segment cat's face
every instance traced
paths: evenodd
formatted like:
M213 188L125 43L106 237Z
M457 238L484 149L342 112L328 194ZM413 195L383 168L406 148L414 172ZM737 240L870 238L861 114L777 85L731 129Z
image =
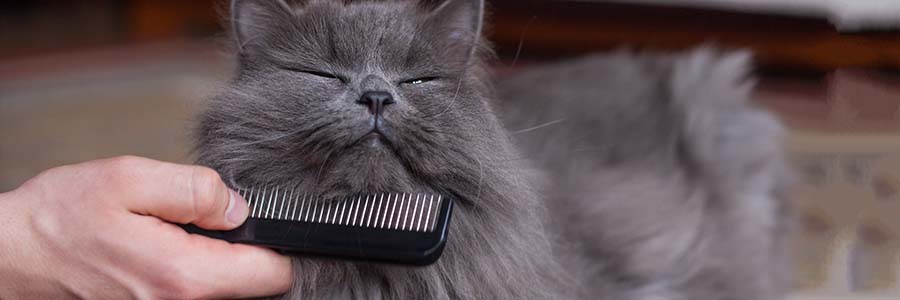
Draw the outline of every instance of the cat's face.
M236 39L240 48L238 73L225 93L215 99L201 123L199 150L202 162L218 168L226 177L243 184L284 184L341 194L366 192L419 191L430 188L429 181L447 177L473 163L472 151L482 148L486 136L478 132L490 111L484 102L483 87L471 73L478 60L473 54L480 29L482 2L473 0L452 0L436 8L429 8L414 1L307 1L297 4L287 4L278 0L245 0L233 2L232 11Z

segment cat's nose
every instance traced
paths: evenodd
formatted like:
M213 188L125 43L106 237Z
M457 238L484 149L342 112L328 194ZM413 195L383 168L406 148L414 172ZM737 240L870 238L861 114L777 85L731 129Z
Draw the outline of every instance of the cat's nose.
M364 93L356 102L367 106L371 114L376 116L380 116L383 112L384 106L394 103L394 99L390 93L381 91L370 91Z

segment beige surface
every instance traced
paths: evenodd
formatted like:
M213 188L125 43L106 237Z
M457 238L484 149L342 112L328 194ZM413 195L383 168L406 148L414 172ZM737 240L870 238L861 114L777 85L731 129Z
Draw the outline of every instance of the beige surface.
M800 180L793 192L792 198L798 223L791 240L791 249L795 264L795 288L807 299L822 299L826 295L836 299L900 299L900 186L900 88L894 85L896 79L857 72L840 72L830 77L824 93L760 93L766 97L779 99L773 107L793 129L787 145Z
M603 1L633 3L638 2L670 6L675 5L681 6L731 10L743 12L763 13L777 15L794 15L827 19L843 30L888 29L900 27L900 2L893 0L868 0L864 1L854 0L755 0L751 1L743 0L603 0ZM600 1L602 0L579 0L583 1Z
M900 269L897 259L900 255L900 202L896 193L900 185L900 135L882 135L863 138L851 136L820 134L811 135L795 134L790 143L802 180L794 192L794 200L799 226L794 233L792 249L795 260L795 272L796 285L800 290L819 293L843 294L855 291L896 296L900 296L897 274Z
M0 78L7 78L0 85L0 192L12 189L43 170L54 166L107 157L129 154L176 162L189 162L191 119L203 100L215 89L218 81L228 70L218 63L199 62L193 55L166 48L173 54L160 56L156 48L151 51L129 51L131 55L123 55L118 63L104 65L106 55L84 55L74 60L70 57L57 58L53 61L39 61L23 66L0 62ZM46 75L27 72L40 67L48 68ZM58 63L71 64L71 68L58 68ZM91 59L97 60L98 68L89 63ZM189 50L193 53L193 47L174 47ZM23 75L17 77L15 71Z
M158 82L122 89L118 87L108 87L63 93L57 89L46 95L31 95L36 97L43 96L47 99L0 104L0 135L3 139L0 149L0 163L3 167L3 174L0 178L0 191L12 188L43 169L58 165L111 156L130 154L175 161L187 161L186 152L188 125L187 121L191 114L193 105L185 100L190 97L177 82Z

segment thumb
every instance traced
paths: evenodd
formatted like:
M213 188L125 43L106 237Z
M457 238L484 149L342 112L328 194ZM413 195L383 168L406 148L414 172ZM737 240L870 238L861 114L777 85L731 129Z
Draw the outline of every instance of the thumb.
M130 170L126 182L134 182L128 187L129 195L125 201L126 208L132 212L156 217L169 222L184 224L192 223L202 228L214 230L229 230L241 225L247 217L249 212L247 201L237 193L226 186L217 172L207 167L174 164L142 158L128 158L116 163L128 165L118 167Z

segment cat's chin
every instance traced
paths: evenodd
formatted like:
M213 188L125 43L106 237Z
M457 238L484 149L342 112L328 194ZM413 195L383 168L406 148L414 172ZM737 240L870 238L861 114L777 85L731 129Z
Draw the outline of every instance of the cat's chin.
M340 156L331 158L323 172L319 188L325 188L322 192L336 196L370 193L393 192L425 192L429 189L415 178L397 155L391 146L389 141L379 134L370 134L365 136L353 146L341 152Z
M374 131L367 134L360 139L359 144L364 147L367 147L374 151L378 151L380 147L381 148L388 148L388 151L392 147L390 141L382 134Z

